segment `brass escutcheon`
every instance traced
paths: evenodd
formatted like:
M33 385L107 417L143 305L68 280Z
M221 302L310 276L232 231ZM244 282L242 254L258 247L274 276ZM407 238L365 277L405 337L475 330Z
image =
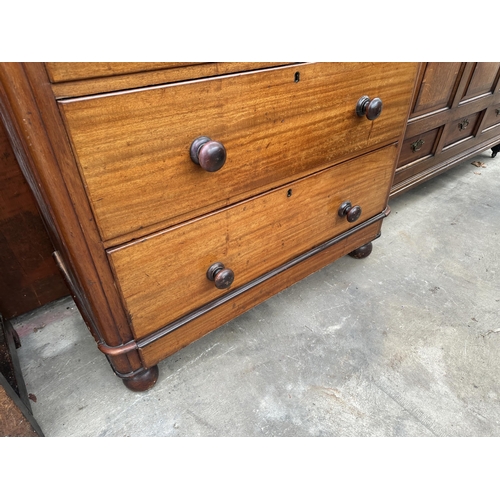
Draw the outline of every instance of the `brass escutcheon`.
M469 124L469 120L466 118L459 122L458 126L460 130L463 130L467 128Z
M420 139L418 139L418 140L412 143L411 146L411 150L414 152L419 151L425 142L424 140Z

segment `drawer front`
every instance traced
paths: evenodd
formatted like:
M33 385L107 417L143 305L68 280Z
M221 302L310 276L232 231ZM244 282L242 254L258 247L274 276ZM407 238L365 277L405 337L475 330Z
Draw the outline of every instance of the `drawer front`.
M301 65L158 87L92 98L66 100L60 103L93 209L104 241L118 238L122 242L174 224L234 203L254 195L397 139L404 127L418 63L318 63ZM215 172L207 172L190 159L190 145L200 136L207 136L225 147L227 158L223 167ZM383 100L382 115L373 121L357 116L355 110L358 100L365 95Z
M108 252L109 257L137 338L156 330L226 293L227 289L218 289L206 276L208 268L218 261L235 273L231 290L281 265L381 212L385 207L397 152L396 146L392 145L289 184L219 211ZM353 223L338 214L339 208L346 200L361 207L361 216Z
M156 70L177 68L182 67L200 64L192 62L177 63L171 62L140 62L136 63L124 62L90 62L86 63L78 62L47 62L45 64L50 80L55 83L59 82L80 80L92 78L98 78Z
M229 301L193 319L187 323L179 326L168 334L144 346L140 346L139 352L145 367L152 367L164 358L173 354L187 345L259 304L288 287L368 242L374 240L380 233L382 220L363 228L317 254L256 286L248 290Z
M470 137L474 136L481 113L482 112L477 112L459 119L449 124L445 141L444 148L450 147L459 142Z
M495 126L500 125L500 102L497 105L489 108L486 113L482 126L483 131L491 127Z
M45 64L49 77L51 82L56 83L127 75L157 71L166 71L184 69L188 68L189 74L195 74L198 70L201 77L209 76L205 72L206 68L212 71L209 75L221 73L245 71L279 65L287 63L273 63L269 62L263 63L256 62L236 63L165 62L94 62L90 63L74 62L51 62Z
M401 150L398 166L402 166L416 161L434 153L435 147L439 132L441 128L437 128L404 140Z

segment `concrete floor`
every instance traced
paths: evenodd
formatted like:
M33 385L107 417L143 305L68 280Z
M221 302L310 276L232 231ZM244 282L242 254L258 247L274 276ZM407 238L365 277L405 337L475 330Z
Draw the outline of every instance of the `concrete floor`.
M33 412L46 436L500 436L500 207L500 155L492 160L489 150L391 201L392 214L384 221L382 237L375 241L371 256L363 260L343 258L288 289L160 363L160 380L152 390L139 394L128 391L113 374L104 356L98 351L71 299L64 299L16 319L13 324L22 336L22 348L18 351L28 391L34 395ZM475 159L487 164L482 168L471 165Z

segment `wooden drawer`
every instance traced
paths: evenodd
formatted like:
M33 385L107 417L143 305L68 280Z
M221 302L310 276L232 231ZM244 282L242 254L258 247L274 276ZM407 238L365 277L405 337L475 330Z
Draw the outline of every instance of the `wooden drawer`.
M214 62L202 63L184 62L168 63L164 62L144 63L85 63L58 62L54 63L45 63L45 68L52 84L52 91L57 99L98 94L161 84L177 82L273 67L289 65L294 63L276 62Z
M320 244L378 214L384 209L398 147L392 145L385 148L291 183L246 201L119 248L107 251L137 338L156 330L228 292L217 288L206 277L207 270L214 263L221 262L234 272L235 278L231 288L238 287ZM351 224L338 214L339 206L347 200L363 209L360 218Z
M229 205L377 147L396 141L404 125L417 64L357 63L318 63L291 66L236 75L84 98L63 100L59 103L86 188L105 246L115 245ZM206 136L225 145L227 156L226 164L218 172L206 172L191 161L189 151L192 141L200 136ZM355 114L357 100L364 95L381 98L384 104L381 116L372 122Z
M193 318L187 323L182 322L172 325L167 333L161 331L137 342L139 352L144 366L151 367L163 359L241 314L284 289L359 247L377 238L380 234L382 219L349 235L318 253L295 265L288 268L282 272L274 275L262 283L247 289L230 300L204 313Z
M488 109L485 116L482 126L483 131L491 127L495 126L500 125L500 103Z
M164 70L171 70L183 68L190 68L191 70L196 66L214 67L218 70L211 73L223 72L240 71L256 69L285 64L287 63L241 63L211 63L189 62L139 62L135 63L125 62L91 62L87 63L63 62L47 62L45 66L51 82L56 83L125 75ZM195 68L199 71L205 76L204 70L200 68Z
M398 164L398 166L406 165L431 155L434 151L439 132L442 128L437 128L406 139L403 143Z
M461 141L470 137L473 137L476 131L478 121L482 113L483 112L478 112L458 119L450 123L447 130L444 144L444 148L452 146Z
M76 62L49 62L45 64L50 80L55 83L60 82L98 78L158 70L193 66L203 63L187 62L139 62L135 63L123 62L90 62L86 63Z

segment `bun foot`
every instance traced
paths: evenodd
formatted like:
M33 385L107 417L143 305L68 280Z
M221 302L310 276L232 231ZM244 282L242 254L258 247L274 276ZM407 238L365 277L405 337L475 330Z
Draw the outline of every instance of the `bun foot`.
M136 392L140 392L148 390L154 386L158 378L159 374L159 370L157 365L154 366L139 373L132 377L122 379L125 386L130 390Z
M350 256L357 259L362 259L367 257L371 254L373 245L370 241L369 243L365 244L349 253Z

